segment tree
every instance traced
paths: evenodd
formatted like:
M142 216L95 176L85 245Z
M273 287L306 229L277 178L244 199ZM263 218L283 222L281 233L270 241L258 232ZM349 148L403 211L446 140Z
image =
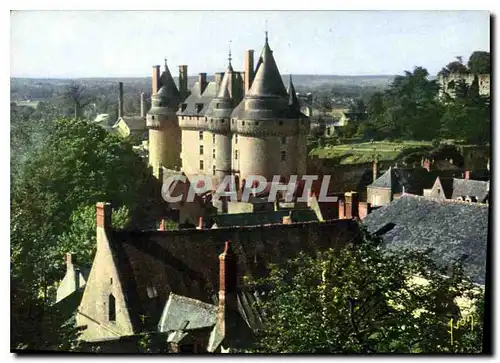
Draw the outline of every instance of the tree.
M469 69L470 73L477 74L490 74L491 70L491 66L490 53L483 51L474 51L471 55L468 61L467 65Z
M68 101L73 105L74 111L74 118L77 119L82 117L83 109L92 102L96 98L90 95L87 89L84 85L79 85L74 82L67 86L63 94L63 98Z
M36 347L42 340L29 340L36 336L42 336L47 328L42 318L50 309L50 287L62 278L64 270L63 257L68 250L75 250L78 259L88 262L94 250L95 221L95 204L100 201L109 201L118 212L115 221L121 226L148 228L157 228L157 220L164 213L159 184L153 177L149 168L134 151L130 143L106 132L100 127L78 119L61 119L54 122L50 134L42 138L38 146L31 149L12 175L11 196L11 278L17 292L12 295L12 306L28 306L24 309L13 309L13 318L18 326L33 330L32 334L20 332L16 336L23 340L15 342L24 346ZM41 306L40 319L35 319L30 315ZM42 350L47 346L38 346Z
M453 331L453 344L450 333L450 322L463 321L464 317L457 304L456 298L466 296L478 305L482 304L483 294L464 275L459 263L450 268L437 268L427 253L407 251L402 253L382 251L380 238L366 233L362 244L348 246L336 251L330 250L313 257L304 254L279 266L271 265L269 277L251 282L254 287L268 292L262 295L260 306L264 319L264 329L259 335L254 351L260 353L374 353L398 352L402 353L469 352L480 352L482 335L482 313L480 309L472 313L475 319L472 324L462 325Z
M462 63L462 59L458 57L457 56L458 60L457 61L451 62L446 65L438 74L440 75L459 74L463 74L468 73L468 68Z

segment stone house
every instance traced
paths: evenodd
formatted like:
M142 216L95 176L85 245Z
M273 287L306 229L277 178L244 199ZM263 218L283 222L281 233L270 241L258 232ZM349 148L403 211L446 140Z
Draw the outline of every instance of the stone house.
M77 325L86 327L81 339L92 343L150 332L157 332L159 323L169 326L162 317L171 293L208 304L220 305L220 269L217 265L219 254L225 250L224 241L230 241L235 256L237 275L233 277L239 298L232 297L231 315L241 322L244 313L237 309L238 301L252 301L253 292L247 290L244 281L245 276L259 277L265 275L267 263L278 263L294 256L301 252L312 253L329 248L340 248L348 243L356 243L359 239L358 223L351 219L316 222L283 223L245 227L229 227L214 229L191 229L171 231L115 231L111 225L111 205L100 202L97 206L97 251L77 313ZM232 348L232 343L223 343L239 336L226 336L233 330L222 328L219 324L209 349L216 352ZM253 328L246 323L245 335ZM240 324L237 330L245 326Z

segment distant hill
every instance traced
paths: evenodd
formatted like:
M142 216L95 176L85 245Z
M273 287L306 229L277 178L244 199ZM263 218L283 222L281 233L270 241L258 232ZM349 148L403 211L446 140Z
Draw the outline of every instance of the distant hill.
M59 92L63 87L74 82L81 83L98 92L105 89L108 90L116 88L118 83L123 81L125 93L133 92L138 93L142 92L149 93L151 89L151 77L127 77L61 79L39 78L14 78L11 78L11 100L44 100L49 99ZM391 83L395 76L393 75L369 75L353 76L331 75L307 75L293 74L293 80L294 84L298 91L308 90L314 92L316 88L336 87L385 88ZM191 87L197 80L198 76L188 76L188 87ZM288 87L289 79L289 75L282 75L284 84ZM214 81L214 75L207 76L208 81ZM178 82L177 77L173 78Z

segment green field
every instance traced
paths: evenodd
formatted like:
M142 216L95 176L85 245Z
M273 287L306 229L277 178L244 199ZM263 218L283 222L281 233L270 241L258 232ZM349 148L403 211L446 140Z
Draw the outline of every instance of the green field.
M371 162L376 154L379 160L392 160L396 158L403 149L425 146L431 146L431 142L419 141L389 142L381 141L379 142L370 142L354 144L346 144L330 146L326 146L321 148L315 148L310 152L310 156L314 156L316 155L320 158L339 158L340 164L350 164Z

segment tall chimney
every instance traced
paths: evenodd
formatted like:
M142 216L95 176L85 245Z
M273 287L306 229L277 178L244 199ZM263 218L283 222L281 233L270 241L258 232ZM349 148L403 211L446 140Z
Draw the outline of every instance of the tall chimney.
M375 157L373 160L372 168L373 176L373 183L378 177L378 161Z
M220 329L220 333L223 337L229 335L228 328L232 325L228 320L233 315L229 313L229 310L237 311L238 306L237 303L237 261L236 256L232 250L231 241L226 241L224 251L219 257L219 294L218 317L218 324Z
M350 192L346 192L345 195L346 214L346 218L359 218L359 196L357 192L352 191Z
M118 109L118 118L124 117L123 116L123 82L119 82L119 92Z
M145 95L143 91L140 96L141 115L142 118L144 118L146 117L146 112L145 97L144 97Z
M205 73L199 73L199 81L198 79L200 90L200 94L203 93L207 85L207 74Z
M179 68L179 90L181 98L181 102L182 101L187 97L188 83L187 65L180 65Z
M217 92L218 94L220 87L224 74L223 72L217 72L219 73L215 73L216 90L216 94Z
M161 77L160 70L160 65L155 65L154 67L153 65L152 84L152 95L156 95L160 87L160 75Z
M98 228L107 228L111 227L111 215L112 213L111 204L109 203L100 202L96 204L97 229Z
M244 93L246 94L250 88L252 84L254 75L254 50L248 50L245 52L244 61Z

